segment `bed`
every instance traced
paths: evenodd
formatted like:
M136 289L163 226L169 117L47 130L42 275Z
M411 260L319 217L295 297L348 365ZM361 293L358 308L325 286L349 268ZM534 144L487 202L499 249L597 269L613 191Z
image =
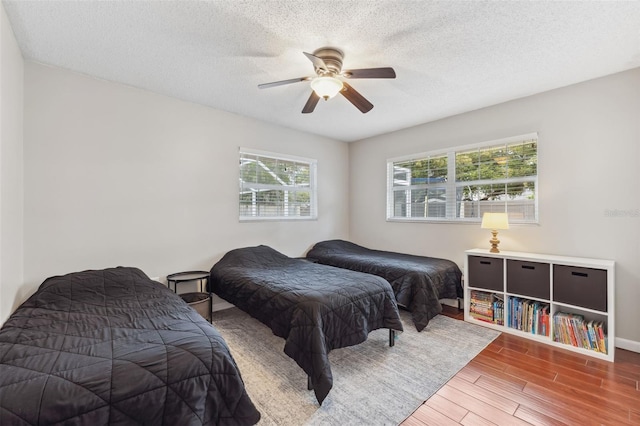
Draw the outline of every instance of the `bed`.
M275 335L285 339L284 352L296 362L308 376L308 388L314 390L317 401L321 404L331 389L333 382L328 356L330 350L358 344L366 340L369 332L381 328L390 328L390 346L393 346L394 332L403 330L393 292L388 282L380 277L317 264L302 259L290 258L266 245L236 249L228 252L211 268L210 281L213 292L268 326Z
M442 311L442 306L439 300L448 298L453 299L462 297L463 291L461 282L462 274L458 266L450 260L369 249L347 241L339 240L330 240L317 243L305 256L310 260L323 264L376 275L384 278L391 284L399 305L411 312L412 319L418 331L422 331L428 324L431 319Z
M12 314L0 331L0 425L84 424L97 425L115 424L194 425L248 425L258 423L260 416L245 390L241 376L224 340L212 326L178 296L159 283L151 280L138 268L119 267L107 269L86 271L48 278L29 299Z

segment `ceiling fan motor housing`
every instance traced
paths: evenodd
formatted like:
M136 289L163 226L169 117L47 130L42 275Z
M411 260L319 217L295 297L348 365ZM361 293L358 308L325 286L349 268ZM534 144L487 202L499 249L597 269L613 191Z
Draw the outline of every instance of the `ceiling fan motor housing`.
M343 62L343 53L341 50L331 47L324 47L314 51L313 55L318 57L322 59L325 63L327 70L330 74L334 76L340 74Z
M343 57L343 51L334 47L325 46L316 50L312 53L302 52L312 63L317 77L307 76L257 85L260 89L305 81L310 81L312 91L302 111L303 115L313 112L320 98L327 100L339 93L363 113L367 113L373 108L373 104L366 99L349 84L344 80L379 78L396 78L395 71L390 67L355 69L349 69L342 73Z

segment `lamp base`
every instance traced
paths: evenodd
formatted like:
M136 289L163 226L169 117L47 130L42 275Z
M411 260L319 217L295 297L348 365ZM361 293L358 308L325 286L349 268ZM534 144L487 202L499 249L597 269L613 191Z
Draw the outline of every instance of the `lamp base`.
M498 230L492 230L492 239L488 241L492 244L491 245L490 253L499 253L498 245L501 241L497 239Z

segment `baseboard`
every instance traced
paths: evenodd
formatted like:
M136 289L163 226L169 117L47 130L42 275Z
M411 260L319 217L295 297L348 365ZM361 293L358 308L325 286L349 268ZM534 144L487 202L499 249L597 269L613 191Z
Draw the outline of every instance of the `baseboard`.
M616 337L615 340L615 347L635 352L640 353L640 342L622 338Z
M212 311L215 312L235 307L234 306L234 305L228 302L223 300L218 300L217 302L214 298L214 302L212 305Z
M457 308L461 308L459 307L462 306L461 301L459 305L458 299L439 299L440 303L446 305Z

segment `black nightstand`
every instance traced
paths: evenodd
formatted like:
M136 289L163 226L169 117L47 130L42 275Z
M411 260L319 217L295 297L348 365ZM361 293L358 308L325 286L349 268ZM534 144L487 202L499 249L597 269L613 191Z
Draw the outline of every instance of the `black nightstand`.
M210 293L207 288L208 287L209 273L205 271L185 271L171 274L167 276L167 283L170 290L173 282L173 289L177 294L177 287L178 283L199 281L200 292L195 292L180 294L183 300L199 313L203 317L211 323L212 321L212 298Z
M208 283L209 277L209 272L205 271L188 271L184 272L180 272L167 275L167 283L170 290L173 282L173 289L177 294L177 283L199 281L200 291L209 293L206 288Z

